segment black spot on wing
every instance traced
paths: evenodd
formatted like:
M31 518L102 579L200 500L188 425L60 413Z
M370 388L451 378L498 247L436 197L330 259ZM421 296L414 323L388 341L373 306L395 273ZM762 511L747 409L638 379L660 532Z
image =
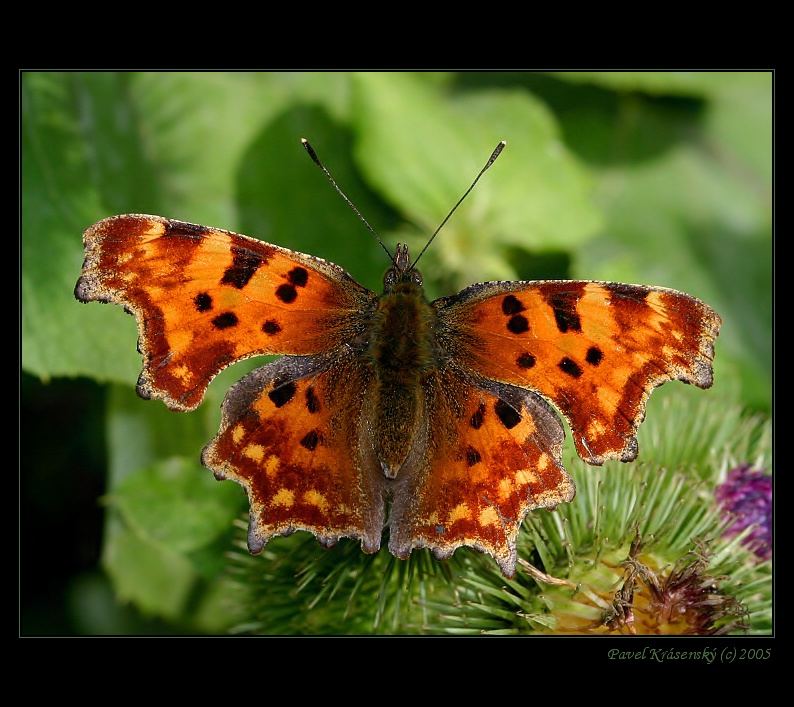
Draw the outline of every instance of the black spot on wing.
M313 387L309 386L306 390L305 394L306 400L306 406L308 411L313 414L319 412L321 407L320 402L315 393Z
M577 378L582 375L582 370L577 363L568 357L564 357L558 364L559 367L563 372L572 377Z
M586 356L586 361L590 364L594 366L599 365L603 357L603 352L597 347L593 346L588 349Z
M470 419L470 426L475 429L479 429L483 423L486 410L485 406L482 402L478 408L475 412Z
M576 310L576 304L580 295L577 293L573 294L569 293L556 293L548 298L548 303L552 307L558 330L563 333L569 330L576 331L581 331L581 326L580 319Z
M481 456L479 452L475 449L473 447L469 446L466 451L466 461L468 466L471 467L475 465L481 461Z
M523 311L526 309L522 302L518 298L511 294L504 297L502 301L502 310L505 315L513 315Z
M494 411L505 428L510 429L518 425L521 420L520 414L504 401L499 398L494 405Z
M281 284L276 290L276 296L283 302L287 304L294 302L297 297L297 292L294 285L290 284Z
M507 324L507 329L515 334L520 334L528 331L529 327L528 321L524 315L516 314L510 318Z
M317 430L313 430L308 433L300 440L300 444L305 448L310 451L314 451L320 441L320 437Z
M628 285L620 283L607 283L604 288L610 293L612 299L619 298L631 300L638 302L644 302L649 292L648 288L632 285Z
M232 246L231 250L233 257L232 265L228 267L224 273L221 284L230 284L239 289L244 288L263 262L263 258L258 254L245 248L237 246Z
M213 318L212 325L219 329L226 329L237 325L238 319L236 315L232 312L225 312Z
M204 312L208 311L212 309L212 300L211 296L207 293L200 293L195 297L194 302L196 309L200 312Z
M264 322L262 329L265 333L272 336L280 332L281 328L277 321L271 319Z
M165 229L164 236L169 237L179 237L188 238L192 240L201 240L211 229L200 225L177 221L169 221Z
M525 352L520 355L517 359L517 365L522 368L527 369L531 368L535 365L536 361L535 357L531 353Z
M291 284L300 287L305 287L308 281L308 273L306 269L302 267L294 267L288 274L288 278Z
M277 388L269 393L268 396L278 409L279 408L288 403L293 397L296 391L296 387L295 383L291 382Z

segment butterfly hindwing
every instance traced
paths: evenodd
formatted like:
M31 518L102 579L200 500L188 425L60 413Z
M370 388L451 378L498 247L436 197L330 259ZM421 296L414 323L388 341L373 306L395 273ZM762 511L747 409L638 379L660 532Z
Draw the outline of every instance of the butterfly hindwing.
M573 497L574 483L562 467L561 456L564 433L559 419L549 405L537 395L513 386L469 379L448 369L439 372L425 382L426 428L417 452L397 476L390 519L390 550L397 556L406 557L413 547L429 547L439 557L449 557L457 547L467 545L491 554L508 577L514 573L516 560L516 540L521 522L529 509L552 507Z
M209 382L225 366L252 355L273 353L313 354L329 350L360 333L355 325L376 296L356 283L340 268L322 260L231 232L148 215L124 215L106 219L90 227L84 234L86 260L74 294L83 302L94 300L122 304L137 317L140 335L139 346L145 361L138 387L141 396L161 399L173 410L191 410L200 403Z
M223 404L223 416L219 434L205 448L201 461L221 479L233 479L246 488L250 502L249 548L258 552L271 537L301 530L311 531L327 546L342 537L359 538L365 551L374 552L379 548L384 516L383 476L371 452L373 445L363 443L362 415L372 375L352 354L342 353L330 365L314 357L285 357L254 371L230 389Z
M628 462L637 456L636 430L643 418L647 398L654 387L675 379L707 389L712 383L713 344L722 320L712 309L694 297L664 288L585 281L489 282L469 287L454 297L442 298L434 303L443 324L441 329L445 345L462 367L487 378L536 390L556 405L570 423L578 453L588 463L599 464L614 457Z

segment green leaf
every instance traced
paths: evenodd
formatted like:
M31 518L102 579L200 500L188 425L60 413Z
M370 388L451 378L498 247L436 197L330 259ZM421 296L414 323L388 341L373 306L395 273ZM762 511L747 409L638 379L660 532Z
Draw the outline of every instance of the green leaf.
M607 219L601 233L574 252L572 274L583 278L665 285L698 296L716 309L725 322L716 346L715 386L730 396L739 382L743 399L755 408L768 409L771 396L771 83L769 74L757 73L718 83L700 98L616 93L536 74L507 76L541 95L554 109L563 126L566 142L596 168L593 173L597 182L597 200ZM489 75L475 77L481 86Z
M109 502L120 511L122 518L139 536L178 553L187 553L203 547L231 528L232 521L239 515L243 493L238 485L217 482L209 471L197 463L177 457L165 461L126 477L110 495Z
M118 597L121 601L133 603L144 613L176 620L182 613L198 576L191 564L184 556L160 544L148 540L127 526L119 518L107 523L102 563L111 578Z
M130 473L148 467L162 459L177 456L198 460L202 449L217 432L219 426L221 402L231 386L253 369L266 364L273 357L259 357L240 362L221 372L210 384L203 403L197 410L186 413L177 413L166 408L162 402L141 399L131 387L112 386L109 393L106 418L109 461L109 488L111 492Z
M222 570L220 543L246 505L244 490L232 482L219 483L198 463L201 450L218 429L220 400L232 382L256 365L262 363L262 359L240 363L221 373L210 386L205 403L196 412L176 414L157 401L144 401L126 386L112 386L109 397L107 418L109 455L108 495L112 505L107 515L103 551L103 564L120 596L150 614L172 618L179 616L187 624L193 624L193 614L182 616L188 596L203 603L203 588L196 594L199 577L212 578ZM175 582L165 593L150 591L150 586L160 587L163 572ZM205 616L201 625L217 625L210 618Z
M753 80L727 84L713 96L708 106L704 128L706 149L711 150L717 160L752 194L763 197L771 209L772 150L772 75L768 73L754 73Z
M178 456L198 460L201 450L211 436L205 419L207 402L194 412L178 413L168 410L160 401L146 401L137 396L133 389L122 386L111 386L107 408L107 431L109 466L108 493L114 493L127 476L150 466L167 457Z
M296 104L274 117L251 142L242 156L236 178L240 227L247 233L299 251L322 257L343 267L365 286L380 290L382 273L388 264L386 256L369 233L339 196L300 146L299 138L307 137L338 183L377 231L383 231L397 224L396 216L381 203L366 186L354 164L352 136L348 127L336 121L328 110L316 104Z
M83 258L81 235L83 229L105 214L98 185L103 177L101 155L87 147L85 138L106 115L97 115L92 86L99 91L111 80L106 74L92 82L77 74L49 74L25 73L22 82L22 233L22 367L41 377L87 373L99 380L135 378L135 347L119 345L135 339L135 324L120 312L103 307L83 307L74 299L73 291ZM149 182L146 174L136 170L137 159L130 166L130 173L143 183Z
M72 296L83 258L81 234L92 222L116 213L152 213L234 230L237 226L237 169L244 152L263 126L293 102L321 103L337 118L347 110L347 78L344 74L108 73L27 73L22 77L23 189L22 297L23 369L42 377L86 375L101 381L134 382L140 364L133 343L137 334L133 319L119 308L80 304ZM307 162L296 137L292 149Z
M426 239L464 192L500 139L507 139L507 149L446 227L433 252L445 261L447 268L459 274L459 282L511 276L513 271L495 245L508 244L543 250L557 250L584 242L600 227L600 217L590 197L591 184L587 175L562 144L554 118L542 104L523 91L497 90L447 94L410 74L357 74L354 95L356 128L359 136L355 155L367 178L425 235L412 240L416 246Z
M746 86L754 83L762 76L772 77L770 72L663 72L651 71L641 72L549 72L555 77L569 82L596 85L618 91L636 91L661 95L706 96L737 85Z
M707 302L723 317L724 325L716 345L715 380L719 384L723 377L741 376L744 399L756 407L767 408L771 399L771 250L769 208L760 192L752 193L713 156L697 148L682 148L649 165L604 174L601 184L607 223L604 234L581 249L575 257L575 273L582 277L668 286L696 296Z

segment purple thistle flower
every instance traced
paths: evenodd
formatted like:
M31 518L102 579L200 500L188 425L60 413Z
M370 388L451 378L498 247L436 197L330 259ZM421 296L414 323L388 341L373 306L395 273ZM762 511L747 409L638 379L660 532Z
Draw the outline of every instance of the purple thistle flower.
M725 533L735 535L752 525L756 525L742 543L755 553L757 557L765 560L770 558L772 553L772 478L761 471L752 469L750 464L744 464L729 471L725 481L716 488L716 500L722 507L724 516L735 519Z

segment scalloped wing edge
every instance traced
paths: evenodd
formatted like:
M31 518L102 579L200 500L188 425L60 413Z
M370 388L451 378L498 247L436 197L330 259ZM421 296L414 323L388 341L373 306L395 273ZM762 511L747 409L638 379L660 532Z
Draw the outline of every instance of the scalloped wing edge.
M132 213L111 216L94 223L83 232L83 241L85 256L81 273L74 290L74 297L82 303L97 301L103 304L117 304L122 306L124 311L135 318L138 332L137 351L143 356L143 366L136 384L136 392L143 399L161 400L169 409L179 412L189 412L199 407L210 383L223 370L234 363L258 356L274 355L268 352L255 351L224 363L207 381L201 396L195 405L188 405L154 385L149 374L146 320L143 310L125 297L119 290L109 287L104 283L99 267L102 239L111 223L124 219L134 218L149 219L165 225L199 232L216 232L236 237L252 243L254 247L266 246L306 262L328 277L343 279L358 291L371 293L360 285L343 268L321 258L291 250L248 236L224 229L196 224L149 214Z
M575 482L563 465L562 457L565 439L565 432L556 410L545 398L534 391L472 375L471 381L487 392L499 397L515 409L519 405L524 405L523 400L529 400L547 415L546 424L551 424L558 432L543 451L551 456L561 472L562 480L556 487L532 499L528 496L520 507L516 520L503 525L505 532L506 549L502 552L498 547L478 542L470 542L465 539L453 541L443 546L428 542L422 538L411 538L406 542L396 543L390 533L388 550L397 557L405 561L414 549L430 549L436 559L443 560L451 557L460 547L470 547L493 558L506 578L514 578L516 570L518 537L524 520L529 512L540 509L554 510L559 504L572 501L576 492Z
M297 523L282 526L270 532L265 532L259 527L264 517L264 508L256 501L249 481L235 472L228 460L216 455L216 442L237 420L258 393L259 387L266 380L276 380L280 386L319 373L331 365L330 357L308 356L284 356L249 373L229 389L221 406L222 418L218 432L203 448L200 459L202 464L211 471L218 481L229 480L234 481L244 488L249 502L249 523L247 535L247 545L250 553L254 555L260 554L268 542L275 537L288 536L298 531L312 533L320 544L327 548L333 547L341 538L350 538L360 541L362 551L370 555L380 550L382 525L374 538L362 533L355 528L343 529L332 534L325 534L320 527Z
M605 286L617 284L686 297L698 305L702 312L701 326L703 333L700 338L697 356L694 362L695 376L683 371L677 376L659 375L650 379L638 404L638 412L632 424L632 431L622 449L596 456L589 449L584 438L572 434L578 454L583 461L594 466L602 466L606 461L615 460L628 463L636 460L640 451L636 434L646 415L647 402L652 392L663 384L675 380L704 389L710 388L713 384L713 373L714 345L722 324L722 318L707 304L695 296L667 287L593 280L570 280L571 285L593 284ZM454 295L438 298L431 303L438 310L459 304L481 301L499 293L521 290L527 287L564 282L559 280L538 280L534 281L489 281L472 284ZM570 417L556 407L551 399L531 386L517 386L534 393L553 406L573 430Z

